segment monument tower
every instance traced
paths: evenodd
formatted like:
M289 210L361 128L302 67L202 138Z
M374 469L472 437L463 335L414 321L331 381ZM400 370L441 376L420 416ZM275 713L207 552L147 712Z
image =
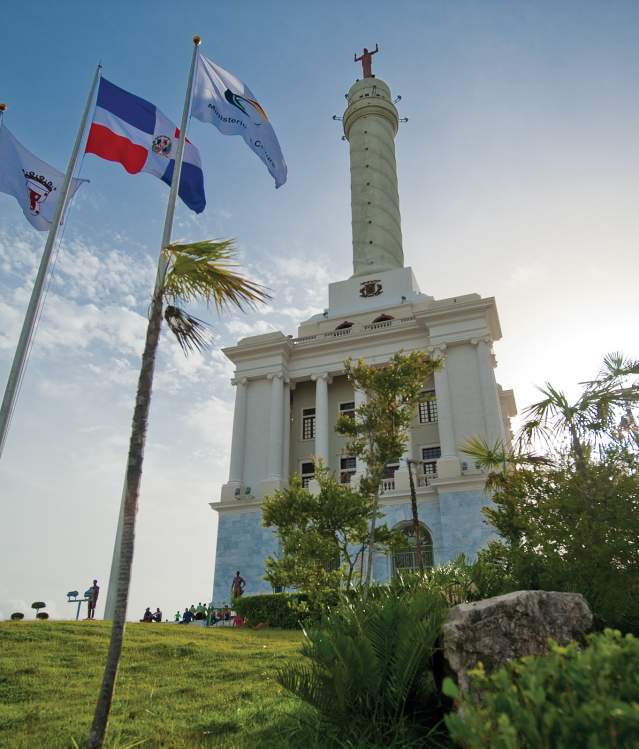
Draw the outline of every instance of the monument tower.
M271 591L263 578L265 557L278 552L274 532L261 526L261 501L286 484L291 473L300 473L304 484L314 490L314 461L319 458L345 483L356 482L364 469L346 450L346 439L333 430L338 416L352 412L364 396L354 391L343 374L343 361L350 356L383 365L396 351L424 350L445 363L424 386L424 398L414 419L405 454L397 464L388 466L379 501L387 523L406 532L406 548L391 556L375 551L373 573L375 580L385 580L400 570L415 568L407 458L424 461L416 482L423 555L432 565L445 562L464 552L470 559L492 536L480 510L489 501L484 491L484 476L459 449L471 435L510 441L510 417L516 414L513 392L501 388L495 381L492 343L502 337L494 299L472 294L438 300L421 292L411 268L404 264L395 151L399 119L388 84L372 75L372 57L379 48L354 59L362 62L363 78L351 85L343 118L344 133L350 147L353 256L353 276L328 285L328 310L301 323L295 339L278 332L244 338L223 352L234 364L236 393L229 478L213 508L219 515L213 598L216 604L228 601L232 577L239 568L251 593Z

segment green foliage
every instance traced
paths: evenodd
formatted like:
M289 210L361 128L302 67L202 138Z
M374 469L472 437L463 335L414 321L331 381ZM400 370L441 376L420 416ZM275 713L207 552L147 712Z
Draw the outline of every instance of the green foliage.
M49 618L49 614L46 612L40 611L36 614L36 618L40 620L45 620Z
M46 607L46 603L41 601L36 601L31 604L31 608L36 610L36 612L40 609L44 608Z
M421 589L405 593L379 588L367 598L355 592L327 614L321 625L306 631L302 652L308 660L280 670L277 677L280 684L314 708L322 724L338 731L344 743L365 741L385 746L412 733L423 736L421 746L435 746L441 714L440 698L433 674L433 660L437 649L436 645L447 608L440 594Z
M503 539L502 543L494 543L479 554L481 562L503 571L504 587L582 592L597 615L606 624L627 631L639 632L639 460L639 456L627 450L613 446L603 450L599 462L587 461L580 471L576 471L569 460L557 466L526 468L505 472L494 483L493 506L485 509L484 513Z
M387 465L400 459L405 449L409 429L426 380L440 365L422 352L413 352L406 355L399 352L383 367L367 365L362 358L355 363L350 359L344 362L344 373L354 388L366 393L366 401L356 409L355 418L343 416L338 419L335 431L349 438L347 449L352 454L363 460L367 469L367 475L362 479L361 488L364 493L376 496Z
M278 627L286 629L297 629L300 625L300 604L306 602L307 596L301 593L276 593L270 594L244 596L234 601L234 609L243 617L249 625L266 624L272 627Z
M10 619L15 621L16 620L22 620L24 617L24 613L20 612L15 612L11 614Z
M523 425L515 451L474 439L463 450L489 472L486 485L493 495L493 504L483 511L501 537L501 543L493 543L479 554L479 561L486 569L500 571L502 580L496 592L520 589L539 589L580 592L585 596L601 624L639 633L639 445L633 408L639 400L639 383L628 380L639 373L639 365L616 354L607 356L596 380L585 383L581 396L573 403L549 384L544 388L545 399L527 409L529 420ZM536 437L544 438L548 453L539 457L528 448Z
M303 486L299 475L292 475L289 487L278 491L262 503L262 519L264 527L275 527L280 546L280 556L270 556L265 562L266 578L274 587L296 588L308 594L311 609L317 610L327 603L334 602L335 592L343 587L349 589L358 578L361 568L361 558L369 542L368 524L376 513L374 500L351 489L349 485L341 484L319 464L315 475L321 491L315 496ZM376 529L375 541L378 545L392 546L399 542L398 536L383 525Z
M638 749L639 738L639 640L631 635L622 636L618 631L607 630L602 634L589 636L589 646L582 650L574 642L565 648L554 644L548 656L528 657L508 663L488 677L481 666L472 674L470 694L462 697L453 683L448 680L443 686L448 696L455 697L463 712L447 715L446 723L454 740L467 749L574 749L581 746L590 749Z
M164 281L164 296L176 306L178 302L189 304L203 299L207 304L214 303L218 310L230 305L242 309L247 305L266 301L271 298L263 287L247 279L236 272L238 265L233 262L234 257L233 242L229 240L218 241L207 240L183 244L174 243L162 250L170 265Z

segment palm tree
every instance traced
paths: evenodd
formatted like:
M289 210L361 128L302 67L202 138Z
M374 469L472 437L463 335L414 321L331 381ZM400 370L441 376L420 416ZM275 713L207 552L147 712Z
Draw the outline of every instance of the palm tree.
M527 418L519 433L518 440L519 445L530 445L537 436L551 446L568 434L570 451L575 461L576 470L583 471L592 447L596 444L607 439L618 439L619 428L618 423L619 409L625 410L623 425L639 446L639 440L632 408L639 400L639 383L626 384L629 377L639 373L639 362L627 360L618 352L605 356L601 371L595 380L583 383L584 389L575 402L570 402L565 394L548 383L540 389L545 397L527 408L524 412Z
M133 416L126 474L123 527L116 590L116 599L110 641L102 684L87 745L88 749L100 749L103 743L108 721L123 640L134 545L135 524L155 363L163 316L185 352L204 347L210 339L204 323L183 310L180 305L203 299L207 304L214 303L218 311L228 306L241 309L270 298L263 287L238 274L231 241L204 241L190 244L171 244L162 251L168 264L164 275L156 286L152 299Z
M634 442L635 446L639 448L639 430L634 413L633 408L639 401L639 381L629 382L630 378L639 374L639 360L626 359L620 352L613 352L605 356L599 373L596 379L584 384L605 403L611 416L608 433L611 438L628 439ZM615 423L614 415L615 409L620 409L623 413L619 424Z

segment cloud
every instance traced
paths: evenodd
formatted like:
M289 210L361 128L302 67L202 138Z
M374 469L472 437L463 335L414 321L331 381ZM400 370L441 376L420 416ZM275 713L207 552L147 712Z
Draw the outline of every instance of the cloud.
M226 323L226 327L230 333L236 336L241 337L254 336L278 330L274 324L266 320L260 319L253 321L247 321L236 319Z

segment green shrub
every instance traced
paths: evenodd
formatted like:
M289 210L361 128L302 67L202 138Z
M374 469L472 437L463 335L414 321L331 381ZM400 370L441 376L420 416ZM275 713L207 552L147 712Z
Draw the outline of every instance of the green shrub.
M10 619L13 620L21 620L24 618L24 614L21 612L15 612L11 614Z
M280 684L316 709L320 720L330 732L339 732L344 746L359 746L368 741L387 746L411 734L422 737L420 743L412 746L433 746L442 714L442 705L433 674L433 661L437 648L436 644L447 609L440 594L425 589L407 592L378 588L366 601L362 594L353 593L325 616L321 625L306 631L302 652L308 660L294 663L278 673L277 678Z
M637 749L639 745L639 639L610 629L601 634L591 635L584 650L574 643L566 647L553 644L549 655L538 657L527 657L508 663L488 677L480 666L472 676L470 694L461 699L457 688L448 678L443 686L447 695L456 697L463 712L446 716L446 723L454 740L467 749L575 749L580 746L589 749Z
M46 612L40 611L36 614L36 618L40 620L45 620L49 618L49 614Z
M244 596L234 600L233 607L250 625L261 624L288 629L298 629L301 616L300 605L305 603L306 595L299 593L276 593L269 594ZM302 612L305 607L301 606Z

